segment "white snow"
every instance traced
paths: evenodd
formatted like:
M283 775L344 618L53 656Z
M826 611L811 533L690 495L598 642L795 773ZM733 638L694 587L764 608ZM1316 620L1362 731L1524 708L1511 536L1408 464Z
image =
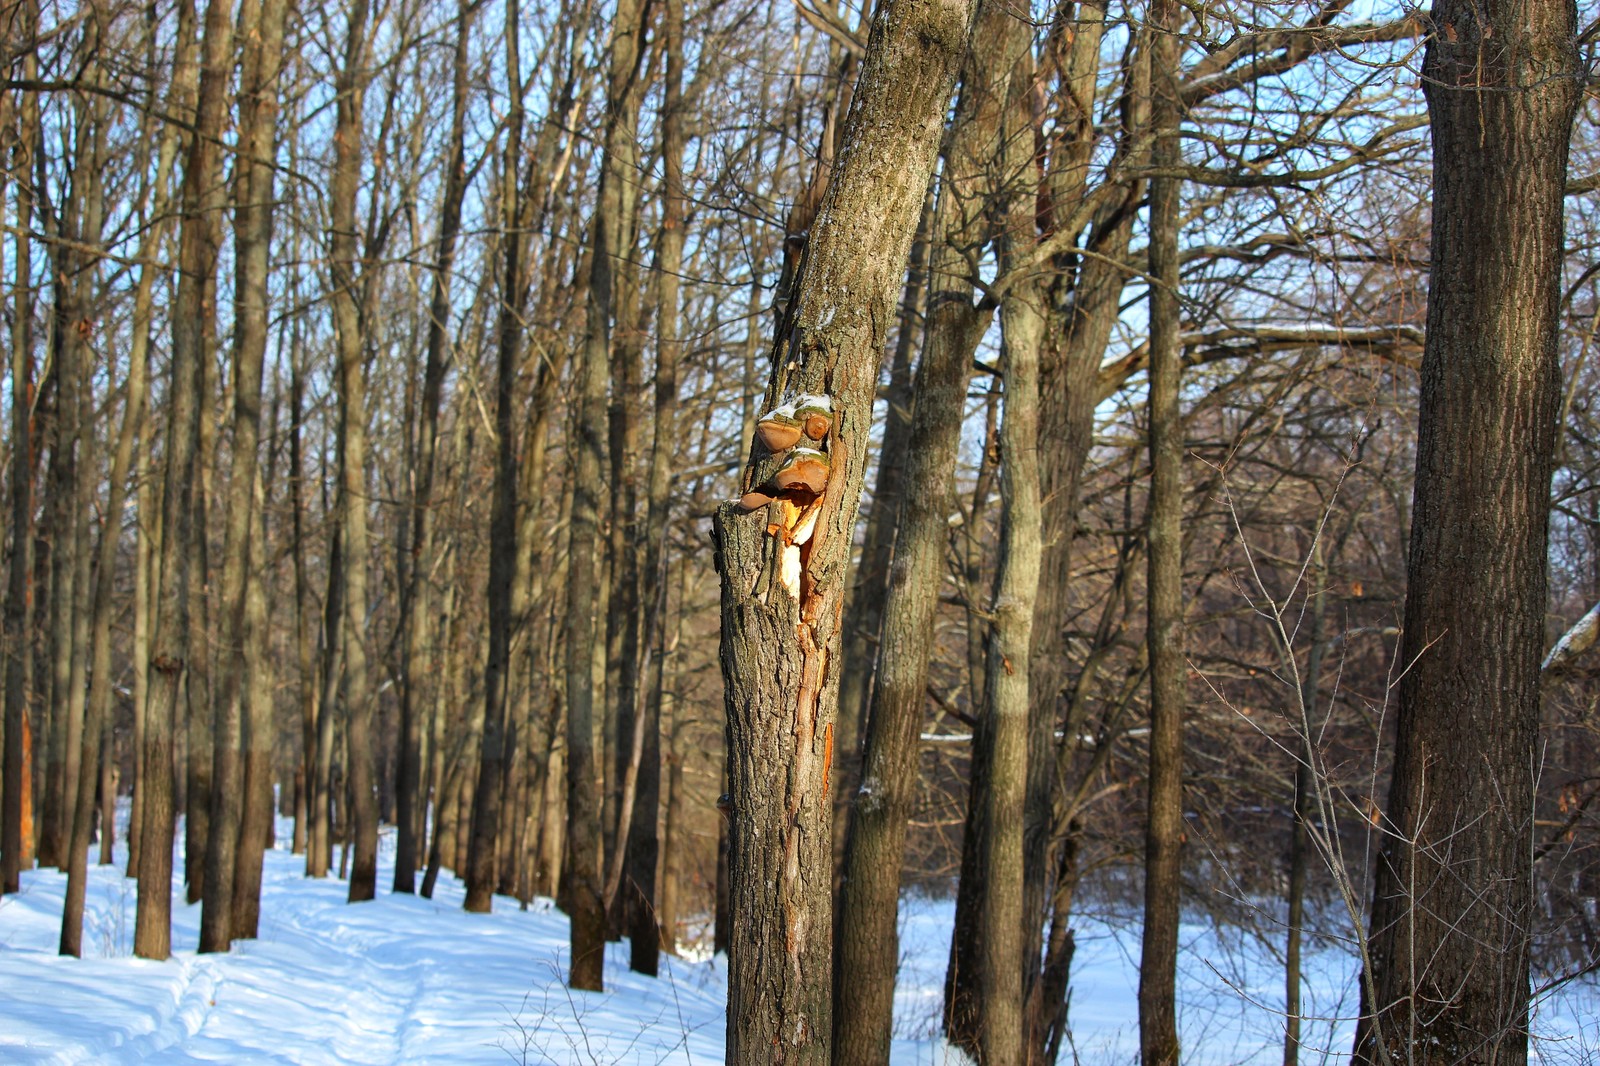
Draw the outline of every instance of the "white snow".
M137 1063L474 1064L717 1064L723 1062L726 961L664 957L657 980L628 973L626 945L611 946L603 994L566 989L567 921L545 900L522 912L514 900L497 897L492 915L465 915L460 881L442 876L434 901L387 894L392 848L380 854L379 899L347 906L342 880L307 881L301 858L278 849L267 856L260 940L241 943L228 955L197 956L199 907L182 904L182 882L174 885L174 959L160 964L130 958L136 890L117 867L91 867L84 960L55 955L65 878L54 870L24 872L22 894L0 900L0 1064ZM1281 967L1270 944L1251 936L1186 925L1180 975L1180 1022L1187 1064L1236 1064L1281 1062ZM1071 1009L1075 1051L1082 1062L1131 1064L1136 1058L1137 923L1091 915L1078 931ZM893 1066L959 1066L963 1059L936 1038L953 902L908 894L903 903ZM1304 1063L1345 1059L1356 1001L1353 960L1341 947L1323 945L1308 953L1306 1014ZM1544 1064L1600 1062L1600 994L1592 983L1574 982L1538 1005L1536 1061Z

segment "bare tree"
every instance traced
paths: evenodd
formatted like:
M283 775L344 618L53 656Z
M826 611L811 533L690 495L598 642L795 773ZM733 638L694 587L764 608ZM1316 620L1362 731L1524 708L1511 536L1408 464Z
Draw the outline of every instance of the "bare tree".
M1372 902L1371 944L1355 1053L1361 1063L1525 1062L1528 1052L1529 958L1534 906L1530 868L1544 626L1550 488L1560 397L1557 345L1568 146L1581 83L1573 5L1537 0L1484 6L1441 0L1422 68L1434 149L1431 263L1400 684L1396 757Z

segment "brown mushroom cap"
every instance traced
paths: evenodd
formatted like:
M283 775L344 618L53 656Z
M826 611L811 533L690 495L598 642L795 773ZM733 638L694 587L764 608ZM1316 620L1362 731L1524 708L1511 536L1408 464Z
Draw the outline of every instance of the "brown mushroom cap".
M812 411L805 414L802 421L803 429L806 436L814 441L820 441L826 437L830 427L830 420L826 413L819 411Z
M739 506L746 511L753 511L766 506L773 502L776 497L757 491L751 491L742 495L739 501Z
M792 447L801 439L801 429L797 424L773 419L758 422L757 429L757 436L768 450L774 454L782 452Z
M829 468L827 458L823 453L808 449L796 449L775 476L774 480L780 490L801 488L813 493L822 493L828 480Z

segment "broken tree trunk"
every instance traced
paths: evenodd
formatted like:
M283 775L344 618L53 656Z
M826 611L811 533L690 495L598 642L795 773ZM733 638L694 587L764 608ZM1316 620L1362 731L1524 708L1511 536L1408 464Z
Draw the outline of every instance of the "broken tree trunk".
M891 323L974 5L966 0L890 0L879 7L836 167L810 235L791 312L776 338L766 403L773 409L760 421L740 500L720 506L715 523L722 596L721 659L726 691L731 806L730 873L732 918L727 1062L827 1063L831 1056L831 817L828 780L839 677L828 665L839 653L841 611L866 460L878 366Z

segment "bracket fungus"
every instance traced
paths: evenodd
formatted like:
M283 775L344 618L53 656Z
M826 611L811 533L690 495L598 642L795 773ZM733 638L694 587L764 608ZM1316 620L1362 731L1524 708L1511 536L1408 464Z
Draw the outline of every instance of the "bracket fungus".
M832 399L825 395L805 394L792 397L758 419L755 436L771 457L765 482L747 485L737 504L747 513L779 503L766 532L779 542L779 580L796 601L802 601L807 585L802 547L808 553L832 467L827 450L833 423Z
M801 439L802 427L794 421L773 413L764 417L757 425L757 435L769 452L778 454L794 446Z
M786 460L773 477L780 490L803 489L814 494L821 494L826 486L829 473L829 462L826 454L813 448L796 447L789 452Z

